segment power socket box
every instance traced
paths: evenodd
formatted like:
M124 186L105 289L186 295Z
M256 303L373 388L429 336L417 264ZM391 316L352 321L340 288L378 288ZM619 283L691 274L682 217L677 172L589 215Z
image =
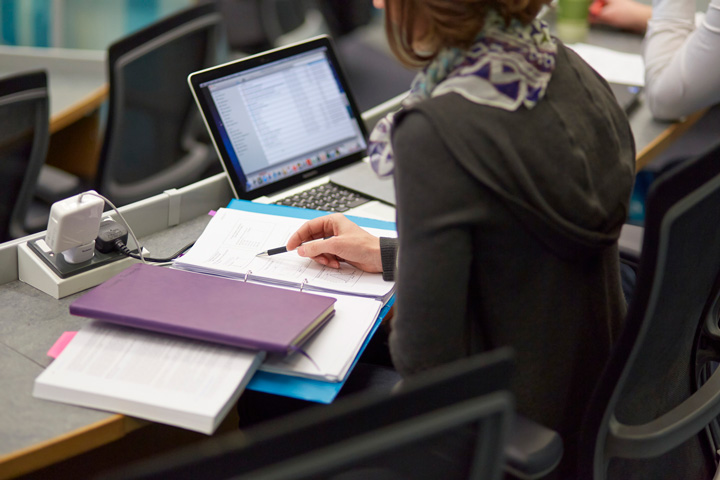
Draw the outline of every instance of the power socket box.
M18 276L20 280L40 290L57 299L79 292L97 285L112 277L139 260L125 256L115 252L108 254L96 252L92 260L75 265L65 262L61 255L52 253L42 237L22 244L18 246Z

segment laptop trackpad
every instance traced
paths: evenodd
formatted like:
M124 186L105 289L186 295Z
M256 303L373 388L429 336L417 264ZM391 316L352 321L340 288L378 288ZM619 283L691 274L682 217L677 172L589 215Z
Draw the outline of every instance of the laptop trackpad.
M391 205L395 206L396 202L395 196L394 183L392 176L386 177L378 177L369 164L363 161L342 169L329 175L331 182L335 184L360 193L366 196L377 199Z

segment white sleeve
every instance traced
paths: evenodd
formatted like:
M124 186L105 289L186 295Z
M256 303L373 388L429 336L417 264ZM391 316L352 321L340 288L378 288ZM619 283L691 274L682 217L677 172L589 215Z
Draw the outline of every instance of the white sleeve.
M695 0L653 0L653 13L645 36L643 52L646 76L645 97L654 116L661 119L675 119L720 102L720 0L711 0L706 15L695 29Z

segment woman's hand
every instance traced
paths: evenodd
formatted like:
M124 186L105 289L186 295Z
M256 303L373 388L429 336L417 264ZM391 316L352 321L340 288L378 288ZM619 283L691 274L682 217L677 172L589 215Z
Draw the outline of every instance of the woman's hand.
M289 251L297 249L298 256L311 258L320 264L334 268L340 268L340 261L344 261L364 271L374 273L382 272L379 238L372 235L341 214L331 214L308 221L297 230L289 239L286 246Z

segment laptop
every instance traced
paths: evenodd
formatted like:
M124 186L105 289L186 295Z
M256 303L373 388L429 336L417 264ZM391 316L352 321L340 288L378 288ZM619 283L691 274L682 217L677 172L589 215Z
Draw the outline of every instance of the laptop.
M279 203L395 221L393 178L380 179L372 170L366 159L367 135L363 121L341 70L330 39L325 35L280 48L189 74L188 82L228 178L235 198L268 203ZM313 195L319 192L331 198L316 201Z

